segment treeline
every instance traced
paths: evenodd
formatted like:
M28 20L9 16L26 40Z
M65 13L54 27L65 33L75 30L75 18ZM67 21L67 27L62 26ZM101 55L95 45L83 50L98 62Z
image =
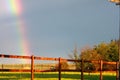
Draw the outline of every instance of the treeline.
M112 40L108 43L103 42L97 45L95 45L92 47L84 47L80 52L77 47L75 47L72 54L69 54L69 57L76 60L96 60L111 61L118 61L119 57L118 56L119 52L118 49L118 45L119 41L113 40ZM90 69L88 70L98 71L99 69L99 64L91 63L85 63L84 66L85 70ZM116 70L116 65L103 65L103 70ZM80 64L81 63L75 62L76 68L77 69L81 69Z

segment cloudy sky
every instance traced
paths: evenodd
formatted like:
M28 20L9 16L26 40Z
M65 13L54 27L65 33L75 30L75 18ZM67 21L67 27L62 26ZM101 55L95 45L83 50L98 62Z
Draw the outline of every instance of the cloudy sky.
M30 53L28 54L33 55L39 56L56 57L61 57L68 58L68 54L72 53L72 52L76 44L80 50L81 49L86 46L92 46L96 44L98 44L102 42L108 42L113 39L118 39L118 24L119 16L118 7L113 3L111 3L106 0L21 0L22 13L19 15L14 15L8 11L4 10L6 6L1 4L6 0L0 0L0 5L3 5L0 8L0 53L11 54L22 55L25 53L21 53L21 45L20 47L21 35L22 33L19 32L19 28L21 27L18 22L24 22L24 27L25 31L24 36L29 46Z

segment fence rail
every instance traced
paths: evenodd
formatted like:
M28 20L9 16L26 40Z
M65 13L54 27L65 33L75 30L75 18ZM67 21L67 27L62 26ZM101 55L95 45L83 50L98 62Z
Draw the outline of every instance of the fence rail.
M0 71L15 72L31 72L31 80L34 80L34 72L57 72L55 71L59 72L58 76L59 74L59 80L61 80L61 73L62 71L66 71L69 72L67 71L71 72L69 71L75 72L73 71L78 72L82 73L81 74L81 80L84 80L84 76L83 78L84 72L84 63L89 62L89 63L93 63L100 64L99 67L100 65L100 71L99 69L100 75L99 80L103 80L102 74L103 68L103 64L116 65L116 76L118 76L117 72L119 71L118 66L119 63L117 62L110 62L99 60L100 61L94 60L90 61L86 60L75 60L71 59L57 58L42 57L34 56L35 55L29 56L24 56L14 55L10 55L0 54L0 58L10 58L25 59L30 59L31 61L31 68L29 69L0 69ZM35 63L34 65L34 60L47 60L51 61L49 60L54 61L58 61L58 66L59 66L58 70L43 70L35 69L34 67ZM61 62L63 61L76 62L80 62L81 64L81 70L73 70L61 69Z

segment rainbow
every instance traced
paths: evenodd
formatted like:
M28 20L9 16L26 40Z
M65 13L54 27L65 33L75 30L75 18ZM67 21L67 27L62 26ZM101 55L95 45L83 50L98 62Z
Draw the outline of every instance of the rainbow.
M4 4L6 11L12 14L19 16L22 14L22 6L21 2L22 4L21 0L4 0Z
M4 5L5 9L5 12L6 10L7 14L12 15L17 17L17 20L15 20L15 25L18 32L18 36L20 37L19 43L21 44L19 44L20 50L21 51L20 54L28 56L29 55L31 55L29 44L28 40L27 39L27 32L25 28L26 28L25 22L23 18L21 16L23 12L22 4L22 0L3 0Z

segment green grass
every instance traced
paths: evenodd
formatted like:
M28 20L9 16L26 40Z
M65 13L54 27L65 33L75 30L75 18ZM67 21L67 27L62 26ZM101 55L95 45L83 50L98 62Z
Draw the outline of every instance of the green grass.
M0 80L30 80L30 78L31 74L29 73L15 73L9 72L11 73L7 72L1 72L0 75ZM56 72L44 72L40 73L35 73L34 75L35 79L33 80L58 80L58 73ZM80 73L76 72L62 72L62 76L61 74L62 78L61 80L80 80ZM99 73L84 73L84 80L99 80ZM115 73L103 73L103 80L116 80L116 78Z

